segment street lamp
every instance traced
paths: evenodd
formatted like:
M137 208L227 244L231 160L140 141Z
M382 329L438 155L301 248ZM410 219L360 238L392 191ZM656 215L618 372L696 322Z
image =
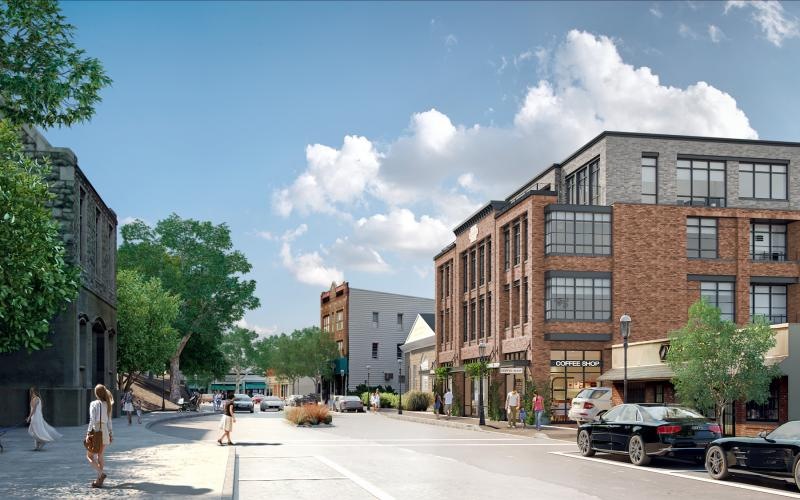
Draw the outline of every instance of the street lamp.
M399 397L398 410L398 414L402 415L402 365L403 359L398 357L399 380L398 378L399 388Z
M367 392L370 393L370 365L366 365L367 373Z
M340 376L342 380L342 394L345 395L347 394L347 389L346 385L344 381L344 374L345 372L342 368L340 371Z
M482 342L478 345L479 351L481 367L479 381L479 398L478 402L479 410L479 425L481 426L485 425L484 409L483 398L483 366L486 347L486 343Z
M628 384L627 371L627 358L628 340L630 333L630 327L631 319L629 315L624 314L620 318L620 325L621 335L623 339L624 361L624 374L623 397L623 403L627 403L627 388Z

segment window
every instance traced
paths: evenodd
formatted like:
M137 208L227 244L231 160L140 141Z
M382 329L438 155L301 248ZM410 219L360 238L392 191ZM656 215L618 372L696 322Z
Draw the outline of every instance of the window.
M693 160L687 159L677 159L677 191L679 203L690 205L717 206L725 206L725 163L720 161Z
M751 239L750 256L752 260L767 261L782 261L786 260L787 252L787 225L782 223L751 223Z
M336 312L336 330L342 330L343 328L343 310L340 310Z
M782 200L787 200L787 165L783 164L739 163L739 198L769 199Z
M465 301L462 305L462 341L467 343L468 339L468 306Z
M445 278L445 296L449 297L451 293L451 286L452 264L448 262L445 269L446 273Z
M653 157L643 156L641 160L641 167L642 203L657 204L657 158Z
M337 349L340 356L343 356L344 351L343 350L343 342L344 341L340 340L336 342L337 346Z
M439 298L440 300L444 298L445 296L445 266L440 266L439 271Z
M100 265L101 261L102 247L101 228L100 229L101 213L99 209L100 208L96 208L95 213L94 238L95 247L94 264L94 269L95 275L100 275L101 271Z
M520 228L520 224L518 223L513 226L513 231L514 265L519 264L521 259L521 247Z
M468 256L466 252L462 256L462 262L463 292L467 293L468 289Z
M770 324L786 323L787 319L787 289L786 285L750 285L751 298L750 302L751 314L751 319L760 315L765 317Z
M379 347L379 343L372 343L372 359L378 359Z
M481 245L479 248L478 262L478 266L479 284L484 286L485 282L485 246Z
M526 261L528 260L528 245L529 233L528 218L524 218L522 225L523 229L522 240L522 246L523 260Z
M600 205L599 174L599 160L595 160L588 165L581 168L566 178L567 203L581 205Z
M487 282L492 282L492 262L491 239L487 243L487 278Z
M662 383L657 383L654 387L654 402L657 403L664 403L664 384Z
M85 253L86 241L84 216L86 197L86 193L82 186L79 190L79 236L78 240L79 252L79 260L81 264L85 264L86 260L86 251Z
M507 270L510 268L510 233L509 228L506 227L504 230L504 269Z
M470 303L470 323L469 327L470 331L470 340L476 340L476 303L474 299Z
M374 328L378 328L379 326L379 313L377 312L372 312L372 323Z
M402 359L403 357L403 353L401 347L404 344L400 343L397 343L396 346L396 355L397 359Z
M491 336L492 328L492 295L490 292L487 297L486 316L487 332L487 336Z
M403 327L403 314L401 313L397 313L397 325L399 329L402 329Z
M330 332L330 315L325 315L323 318L322 327L323 331L328 332Z
M476 287L476 278L477 274L476 269L476 251L472 250L470 253L470 288L473 289Z
M562 211L554 211L546 213L545 246L545 254L552 254L562 253L567 254L602 255L609 255L611 251L611 214L607 213L574 212Z
M520 280L513 281L511 312L512 316L512 324L515 326L520 323Z
M688 217L686 225L687 233L687 257L692 258L700 258L713 259L718 257L717 248L717 220L710 218L702 218Z
M478 330L479 338L485 338L485 301L482 295L479 300L478 307Z
M549 320L573 320L606 321L610 320L611 314L611 291L610 278L553 277L548 277L546 281L545 312L545 318Z
M746 419L749 421L756 421L777 422L779 419L779 391L780 379L774 379L770 384L768 400L763 404L758 404L752 401L746 403Z
M528 279L524 277L523 282L523 323L527 323L529 319L529 307L528 302L529 298L528 285Z
M718 308L721 312L721 319L729 321L735 321L735 307L734 282L701 282L701 297L705 299L709 304Z

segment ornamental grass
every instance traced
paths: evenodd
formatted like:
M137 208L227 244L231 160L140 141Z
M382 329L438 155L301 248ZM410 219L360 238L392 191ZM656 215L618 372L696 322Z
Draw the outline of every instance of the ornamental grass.
M289 407L285 409L285 418L296 425L317 425L321 423L328 424L332 423L332 416L328 410L327 406L314 404L306 404L299 407Z

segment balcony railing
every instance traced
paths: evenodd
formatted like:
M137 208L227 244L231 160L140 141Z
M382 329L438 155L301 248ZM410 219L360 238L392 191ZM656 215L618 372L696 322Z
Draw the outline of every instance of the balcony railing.
M786 261L787 257L786 252L780 251L773 251L771 252L760 252L752 253L750 256L753 261Z
M726 198L710 197L693 197L691 198L678 196L678 204L681 205L700 206L719 207L726 207Z

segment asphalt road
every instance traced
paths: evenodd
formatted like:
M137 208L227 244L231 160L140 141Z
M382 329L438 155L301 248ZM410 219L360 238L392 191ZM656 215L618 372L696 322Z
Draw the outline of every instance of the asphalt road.
M711 480L702 468L691 463L656 460L647 468L633 467L622 457L598 455L590 459L579 457L574 442L457 429L403 421L370 414L334 414L334 425L315 428L297 428L286 423L279 412L238 414L233 436L237 455L237 499L290 498L296 499L330 497L342 499L358 498L405 499L433 497L439 499L492 498L502 499L535 498L632 500L677 498L742 500L778 498L800 498L794 485L758 479L743 478L722 482ZM204 417L156 426L151 430L185 439L206 441L216 448L218 417Z

